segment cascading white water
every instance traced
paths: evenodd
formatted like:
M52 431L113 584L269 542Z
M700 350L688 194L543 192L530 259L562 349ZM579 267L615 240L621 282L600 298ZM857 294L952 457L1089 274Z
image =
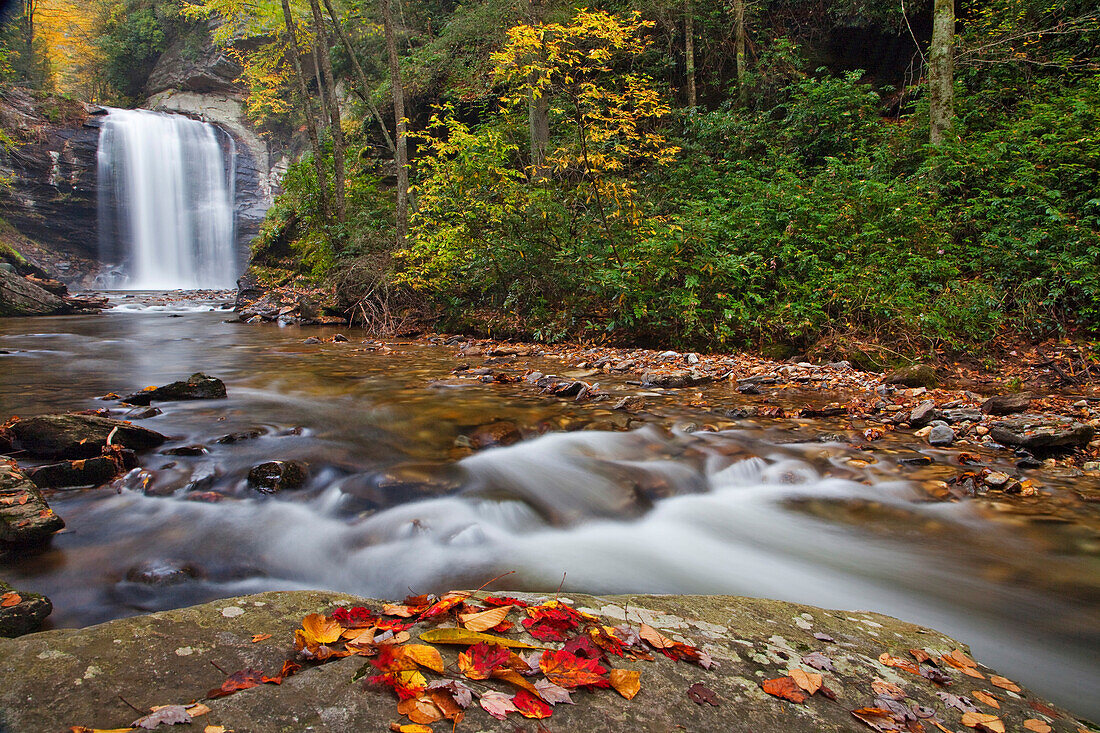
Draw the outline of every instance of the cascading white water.
M185 117L142 110L110 109L101 129L98 152L100 249L102 261L115 265L115 274L105 280L110 288L144 290L232 288L239 273L235 242L234 199L235 153L229 136L227 152L215 126Z

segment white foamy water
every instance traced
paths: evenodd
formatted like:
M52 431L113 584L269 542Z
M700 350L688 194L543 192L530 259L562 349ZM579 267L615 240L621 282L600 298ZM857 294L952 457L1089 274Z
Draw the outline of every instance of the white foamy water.
M224 152L218 129L211 125L182 116L139 110L111 109L102 126L98 155L100 238L101 260L112 265L114 274L104 277L108 286L119 289L160 290L233 287L239 268L235 249L234 193L235 157L231 138L224 138L229 153Z

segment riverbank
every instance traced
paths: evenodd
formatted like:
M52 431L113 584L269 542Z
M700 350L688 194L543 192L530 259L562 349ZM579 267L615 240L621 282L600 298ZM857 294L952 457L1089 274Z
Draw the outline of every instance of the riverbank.
M575 652L547 652L541 659L578 660L589 674L571 696L559 684L544 685L538 666L486 679L454 656L471 645L434 644L424 634L434 626L451 627L460 604L429 622L411 618L409 631L377 648L409 648L418 643L423 667L412 666L407 684L419 705L400 704L383 682L354 682L357 677L386 676L393 652L380 653L359 628L354 646L363 654L319 662L291 644L308 613L354 617L403 611L380 601L320 591L254 594L80 629L46 632L0 642L0 666L8 683L0 690L0 730L47 730L125 727L157 706L180 705L173 713L215 731L434 730L426 724L448 715L435 730L784 731L788 733L825 731L1029 730L1037 733L1088 733L1098 729L970 658L970 648L941 633L871 612L832 611L784 602L726 596L588 596L566 592L555 597L567 609L556 614L604 629L608 650L574 641L565 645ZM534 637L518 622L509 631L495 631L486 638L557 650L566 636L589 638L575 623L570 634ZM538 618L522 606L546 603L550 598L520 593L505 600L512 616ZM252 674L271 677L268 684L231 684ZM545 674L565 687L575 688L567 672ZM427 680L441 678L443 687L422 691ZM486 594L465 595L479 609ZM687 649L707 656L694 664Z

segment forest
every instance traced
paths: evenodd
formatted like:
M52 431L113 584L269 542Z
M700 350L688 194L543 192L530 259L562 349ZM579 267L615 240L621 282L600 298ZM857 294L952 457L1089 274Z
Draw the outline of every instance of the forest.
M705 350L752 349L773 356L812 353L881 362L900 354L972 352L990 343L1094 336L1100 319L1100 71L1096 54L1100 14L1085 0L996 0L963 4L936 27L931 3L795 1L566 4L488 0L458 4L433 0L401 4L332 0L301 3L152 0L24 0L23 12L5 27L4 80L122 106L136 99L154 61L171 42L199 45L207 35L240 65L249 121L266 135L308 135L309 146L284 176L283 191L253 246L252 268L271 282L311 282L334 290L334 302L357 311L373 326L427 322L454 329L551 341L582 339Z

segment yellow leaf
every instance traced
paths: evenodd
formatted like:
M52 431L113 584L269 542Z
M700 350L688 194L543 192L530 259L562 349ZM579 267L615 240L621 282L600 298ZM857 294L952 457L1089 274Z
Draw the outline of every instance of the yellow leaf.
M445 628L425 631L418 637L423 641L428 643L445 644L472 645L482 642L514 648L537 649L543 649L547 647L535 646L524 642L495 635L458 628Z
M217 725L209 725L204 728L204 733L227 733L227 729L223 726Z
M968 727L975 728L980 725L995 733L1005 733L1005 727L1003 722L995 715L976 712L968 712L963 714L962 719L962 724Z
M302 628L305 633L306 638L320 644L328 644L337 641L345 629L337 622L321 614L309 614L302 620Z
M509 605L490 609L482 612L463 614L459 615L459 621L469 630L477 632L483 632L495 627L504 621L513 606Z
M194 703L194 704L186 707L186 710L193 718L208 714L212 711L208 706L202 703Z
M430 726L418 724L408 724L400 725L392 722L389 729L395 733L433 733L433 730Z
M633 698L640 690L640 672L634 670L616 669L612 669L609 673L609 679L612 687L624 697L629 700Z
M431 646L415 644L401 647L402 654L407 658L426 668L440 674L444 673L444 664L441 656L438 650Z

